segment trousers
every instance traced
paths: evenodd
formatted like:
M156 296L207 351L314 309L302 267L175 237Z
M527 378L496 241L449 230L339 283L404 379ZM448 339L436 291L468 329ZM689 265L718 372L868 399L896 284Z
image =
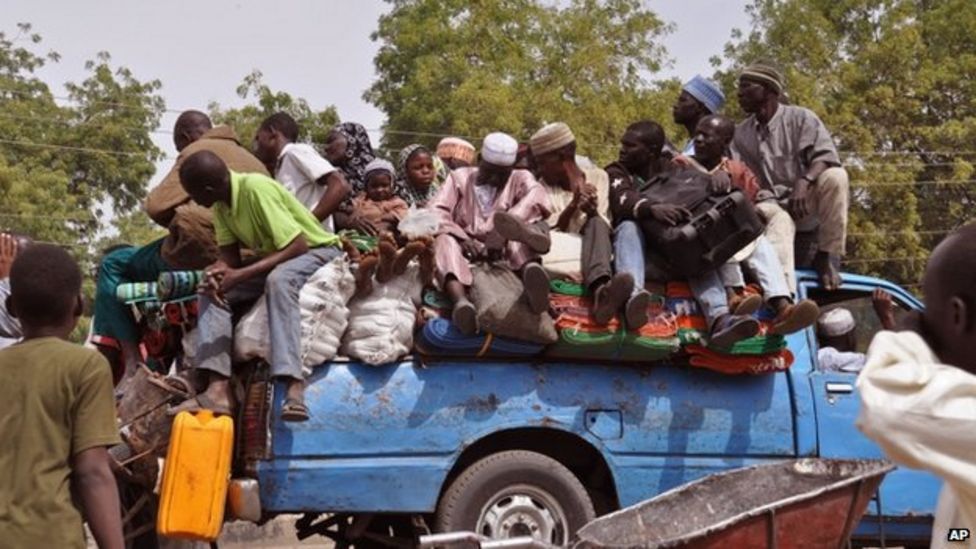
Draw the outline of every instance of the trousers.
M225 299L229 305L253 300L262 296L267 302L270 337L270 363L272 376L296 379L303 379L301 357L301 317L299 303L299 292L305 283L319 268L341 255L340 249L331 246L315 248L302 255L280 264L266 275L248 280L227 292ZM231 354L233 343L233 331L232 312L207 295L201 295L199 299L198 335L196 354L197 367L229 378L231 374Z

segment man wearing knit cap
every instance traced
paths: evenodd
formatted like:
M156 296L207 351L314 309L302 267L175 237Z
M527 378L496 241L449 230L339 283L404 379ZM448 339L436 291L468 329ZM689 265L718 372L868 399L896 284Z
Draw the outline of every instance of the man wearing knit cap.
M551 209L545 188L526 170L513 170L519 145L513 137L503 133L491 133L484 140L478 167L462 167L453 171L428 206L441 215L440 233L435 240L436 271L438 280L453 302L452 320L463 334L472 335L478 331L476 309L467 296L467 290L474 281L469 262L500 257L512 271L520 272L530 309L535 313L543 313L548 307L548 277L538 261L541 255L548 252L550 243L547 228L543 221L548 217ZM504 238L495 227L501 211L527 229L511 238Z
M741 108L751 115L737 126L732 147L733 155L747 164L758 177L764 193L774 196L787 206L796 224L795 230L801 232L816 232L817 250L813 258L794 259L794 250L789 246L776 246L782 264L816 268L822 286L829 291L840 286L840 261L844 254L848 216L849 184L847 172L843 169L832 137L821 120L809 109L779 103L785 87L783 76L776 68L765 64L753 64L743 70L739 77L738 98ZM788 227L769 226L766 231L772 241L790 241L786 233L778 235L777 231L789 231Z
M695 151L694 144L695 129L700 120L707 115L718 114L725 102L725 97L717 83L700 75L697 75L683 85L680 95L672 108L673 121L687 128L689 138L680 153L684 155L693 155Z
M530 149L542 182L547 190L553 209L547 221L555 244L562 244L567 250L555 250L543 259L543 265L549 268L556 252L560 252L559 260L566 256L571 257L574 271L581 273L584 284L594 299L593 317L597 324L606 325L621 308L629 328L636 329L646 323L649 295L646 291L633 292L635 281L629 273L612 273L612 256L613 246L609 222L610 216L608 197L609 179L606 171L593 167L581 168L576 161L576 138L566 123L559 122L545 125L530 138ZM514 222L502 223L502 217L497 224L499 232L504 235L518 225Z
M438 144L436 150L436 154L447 167L451 170L463 167L468 167L474 165L476 149L471 143L463 139L456 137L445 137Z

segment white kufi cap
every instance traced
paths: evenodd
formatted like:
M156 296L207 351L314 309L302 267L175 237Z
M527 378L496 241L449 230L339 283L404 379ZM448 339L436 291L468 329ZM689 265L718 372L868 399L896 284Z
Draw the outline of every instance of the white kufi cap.
M817 324L819 333L824 336L830 337L841 336L847 334L855 329L855 320L851 312L845 308L839 307L830 310L822 314L818 320Z
M499 166L509 167L514 165L516 161L518 149L518 143L514 138L504 133L498 132L487 135L484 139L481 152L481 156L484 161Z

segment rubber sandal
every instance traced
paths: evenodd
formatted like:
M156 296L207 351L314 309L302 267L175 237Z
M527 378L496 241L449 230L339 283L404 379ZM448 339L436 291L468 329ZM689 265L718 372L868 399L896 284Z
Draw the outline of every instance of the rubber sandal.
M524 267L522 277L524 292L526 298L531 312L535 314L542 314L548 310L549 302L549 278L542 266L536 263L530 263Z
M730 348L737 342L757 335L760 329L759 321L751 317L729 315L717 322L709 337L708 347L726 349Z
M730 312L735 315L751 315L757 312L763 304L763 298L756 294L748 294L746 295L740 296L732 303L730 303Z
M629 298L625 306L625 311L624 315L628 330L637 330L645 325L649 319L647 310L652 296L646 291L642 290Z
M524 243L533 251L540 254L545 254L549 252L551 245L551 241L549 235L535 229L511 214L507 212L497 212L493 218L493 227L505 240Z
M477 313L473 304L469 301L465 299L457 302L453 308L452 315L452 322L463 335L470 336L474 335L478 332Z
M626 273L617 273L609 281L598 289L594 301L593 318L597 324L602 326L608 324L613 318L615 313L625 304L633 289L634 284L633 277Z
M287 398L282 406L281 419L288 422L304 422L310 419L309 409L303 401L293 398Z

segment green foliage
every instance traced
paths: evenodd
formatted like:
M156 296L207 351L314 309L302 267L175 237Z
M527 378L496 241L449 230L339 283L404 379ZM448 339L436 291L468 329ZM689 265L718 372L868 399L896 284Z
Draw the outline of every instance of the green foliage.
M242 82L236 89L237 95L243 99L250 99L254 102L241 108L223 109L216 101L208 106L212 120L217 124L226 124L234 129L242 143L250 143L262 121L275 112L283 111L288 113L298 122L300 129L299 141L323 144L328 133L340 121L335 106L329 106L321 110L314 110L304 98L296 98L285 92L276 92L262 82L262 72L255 70L244 78Z
M416 140L433 146L442 134L464 135L476 140L492 131L506 131L524 141L544 123L561 120L571 125L580 142L580 151L601 163L614 159L617 141L626 125L642 117L670 122L668 110L676 94L676 83L651 84L647 79L663 65L666 53L658 41L671 29L638 0L573 0L557 4L540 0L487 0L476 2L457 0L389 0L393 11L381 17L373 39L381 44L374 61L379 76L363 96L387 115L384 146L394 150Z
M754 27L748 35L739 35L725 48L729 64L720 74L728 92L734 92L736 70L755 60L772 61L784 69L791 101L817 111L834 134L848 164L853 183L848 265L849 270L885 276L910 285L919 282L928 251L950 230L973 218L973 201L976 190L972 180L976 131L976 81L971 76L976 69L976 35L969 31L976 26L976 3L966 0L755 0L749 9Z
M69 247L86 268L92 267L88 257L89 247L107 226L108 214L124 215L134 210L146 194L146 186L162 153L151 141L150 134L157 125L165 105L156 92L161 86L158 81L141 82L126 68L113 68L109 55L103 53L85 65L89 75L79 83L67 83L63 97L53 91L34 73L46 64L59 61L59 56L53 52L41 56L35 52L42 40L27 24L20 24L18 33L10 37L0 31L0 227L28 234L38 240L54 242Z

